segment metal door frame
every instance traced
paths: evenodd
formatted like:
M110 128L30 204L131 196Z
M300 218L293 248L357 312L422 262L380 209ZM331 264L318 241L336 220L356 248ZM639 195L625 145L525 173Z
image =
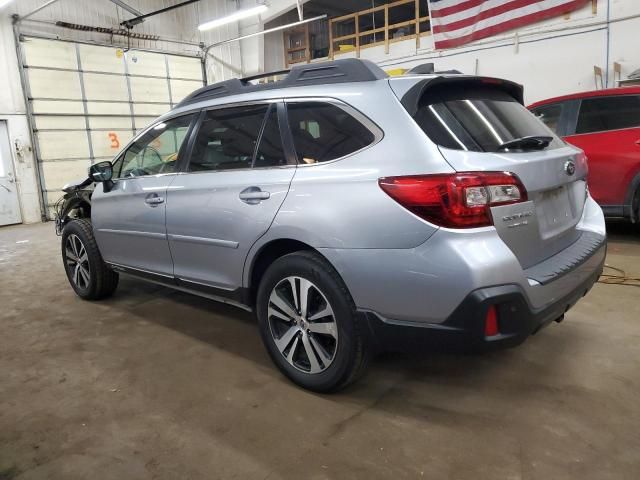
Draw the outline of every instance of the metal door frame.
M6 137L7 145L9 153L9 168L13 170L14 185L16 189L19 223L24 223L24 218L21 197L21 191L17 176L17 167L14 156L13 151L11 144L11 139L9 133L9 118L5 116L0 116L0 123L4 123L6 132ZM0 133L0 142L2 142L2 136Z

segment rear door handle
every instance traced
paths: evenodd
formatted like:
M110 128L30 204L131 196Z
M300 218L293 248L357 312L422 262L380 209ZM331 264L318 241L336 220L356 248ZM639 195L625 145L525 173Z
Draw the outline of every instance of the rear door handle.
M635 141L635 144L639 146L640 146L640 139L639 139Z
M156 193L151 193L147 195L144 202L153 207L154 207L164 202L164 198L160 196Z
M239 197L242 201L248 204L259 204L262 200L270 199L270 192L262 191L259 187L253 186L247 188L240 192Z

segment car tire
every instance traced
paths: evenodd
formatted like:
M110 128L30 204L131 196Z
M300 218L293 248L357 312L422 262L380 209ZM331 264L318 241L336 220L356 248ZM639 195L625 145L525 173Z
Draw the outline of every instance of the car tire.
M96 242L92 227L91 222L85 219L75 219L67 224L64 228L62 234L61 250L65 271L70 284L78 296L86 300L99 300L111 296L117 288L119 278L118 274L109 268L103 260Z
M632 200L632 210L631 214L632 218L632 223L640 224L640 186L635 193L635 194Z
M324 258L315 252L302 251L283 256L272 263L263 275L258 289L256 308L261 335L269 354L276 365L287 377L300 386L313 391L327 393L339 390L352 383L364 373L370 357L366 327L359 320L353 300L340 276Z

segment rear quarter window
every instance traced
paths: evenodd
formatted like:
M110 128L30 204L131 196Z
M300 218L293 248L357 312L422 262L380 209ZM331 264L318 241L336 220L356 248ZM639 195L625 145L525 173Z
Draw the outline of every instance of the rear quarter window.
M375 141L375 134L344 109L330 103L320 102L287 102L287 112L289 125L299 163L304 164L314 164L334 160L348 155L368 146Z
M542 136L553 137L548 148L557 148L563 145L554 132L538 119L514 98L500 89L492 87L478 87L466 88L460 85L453 86L444 84L428 90L421 99L414 119L431 140L444 147L452 149L483 152L497 152L503 144L516 139L529 136Z
M540 106L535 108L531 109L531 112L551 130L556 133L559 133L558 129L562 112L562 104L556 103L557 104L552 104Z

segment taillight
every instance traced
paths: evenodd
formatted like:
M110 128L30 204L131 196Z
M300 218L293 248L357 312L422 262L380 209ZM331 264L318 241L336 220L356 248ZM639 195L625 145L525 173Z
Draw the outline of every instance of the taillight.
M379 185L388 195L404 207L425 220L440 226L454 228L472 228L493 225L490 207L527 201L527 192L516 175L508 172L457 172L459 173L392 177L379 178Z
M584 152L581 152L576 155L575 160L576 167L581 170L585 172L585 179L587 178L588 174L588 158Z

